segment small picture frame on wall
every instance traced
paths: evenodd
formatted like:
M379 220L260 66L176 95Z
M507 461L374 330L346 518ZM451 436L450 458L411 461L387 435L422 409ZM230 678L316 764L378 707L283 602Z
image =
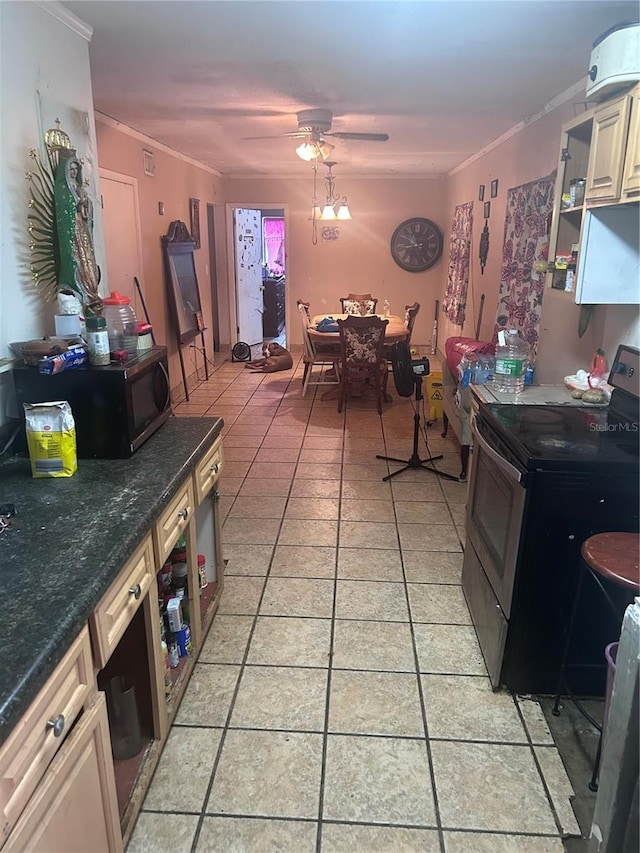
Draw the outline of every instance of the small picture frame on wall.
M493 198L497 197L498 193L498 179L495 179L491 181L491 198Z
M195 243L195 249L200 249L201 245L200 233L199 210L199 199L193 198L189 198L190 222L190 231Z
M479 189L478 198L479 201L484 201L485 187L485 185L479 185Z
M490 201L486 201L484 204L484 218L487 219L490 217Z

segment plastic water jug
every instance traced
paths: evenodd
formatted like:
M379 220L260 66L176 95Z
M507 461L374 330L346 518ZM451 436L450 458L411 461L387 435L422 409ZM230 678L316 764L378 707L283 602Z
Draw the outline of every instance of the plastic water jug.
M110 296L103 299L103 316L106 320L109 339L109 347L111 352L118 350L126 350L127 354L130 359L138 356L138 326L135 314L131 305L131 298L117 291L113 291Z
M496 348L494 377L498 390L509 393L520 393L524 387L525 372L528 362L528 346L520 337L517 330L500 330L498 334L498 344Z

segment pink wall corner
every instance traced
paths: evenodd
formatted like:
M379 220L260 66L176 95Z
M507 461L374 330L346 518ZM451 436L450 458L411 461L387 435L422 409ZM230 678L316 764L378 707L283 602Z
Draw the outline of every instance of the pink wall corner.
M161 239L166 233L171 221L180 219L190 228L189 198L200 198L200 216L201 248L194 253L203 313L207 327L205 339L209 357L213 359L213 341L211 323L211 286L207 224L207 203L220 204L222 193L222 180L209 172L98 120L96 126L100 168L137 178L139 199L143 268L138 273L157 343L168 346L171 387L180 391L182 384L176 339L170 315L165 280ZM195 354L193 349L187 347L182 350L188 377L198 367L202 371L203 357ZM155 176L144 175L142 149L152 150L155 158ZM164 215L159 215L158 202L164 202Z
M474 218L467 314L463 328L451 324L445 316L441 317L441 345L450 334L474 336L478 315L481 294L485 293L485 299L480 339L490 339L493 331L498 299L507 193L508 189L551 174L556 170L562 124L583 108L580 104L568 103L546 115L507 139L503 143L449 176L447 187L447 248L449 243L452 218L456 205L469 201L474 201ZM490 243L486 266L482 275L479 258L479 243L484 224L483 203L478 198L480 184L485 186L484 201L491 201L489 224ZM498 196L490 199L490 186L493 179L498 179ZM446 273L442 295L446 282Z

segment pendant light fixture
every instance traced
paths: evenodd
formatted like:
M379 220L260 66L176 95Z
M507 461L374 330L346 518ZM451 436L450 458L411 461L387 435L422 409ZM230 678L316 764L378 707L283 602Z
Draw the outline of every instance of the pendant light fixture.
M318 201L317 194L317 173L318 163L316 159L313 165L314 179L311 217L312 221L312 244L317 245L317 235L316 222L343 221L351 220L352 216L349 209L346 196L340 196L336 191L332 168L337 163L328 160L325 164L329 170L325 177L326 193L324 204Z
M336 163L333 161L328 161L324 164L328 167L328 173L325 178L326 190L326 197L324 206L321 214L320 219L324 221L341 220L351 220L352 217L347 204L347 200L346 196L340 196L336 191L332 168Z

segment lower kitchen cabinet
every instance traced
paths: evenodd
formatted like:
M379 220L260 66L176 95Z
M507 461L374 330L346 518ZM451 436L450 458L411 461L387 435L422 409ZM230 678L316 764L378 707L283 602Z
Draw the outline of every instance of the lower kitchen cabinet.
M104 695L98 694L94 704L85 711L70 734L63 748L57 754L6 843L5 850L20 853L24 851L40 851L44 853L82 853L102 851L121 851L123 847L117 809L115 784L109 739L109 731Z
M162 510L149 514L148 528L88 616L88 621L0 747L0 848L4 851L41 851L45 853L119 853L128 842L172 724L220 600L224 577L217 485L224 466L222 439L218 434L194 461L184 464L172 489L173 495L164 507L165 487L158 490L157 501ZM187 596L192 648L171 669L162 640L162 603L160 575L170 554L182 536L186 544ZM199 574L198 555L205 570Z

